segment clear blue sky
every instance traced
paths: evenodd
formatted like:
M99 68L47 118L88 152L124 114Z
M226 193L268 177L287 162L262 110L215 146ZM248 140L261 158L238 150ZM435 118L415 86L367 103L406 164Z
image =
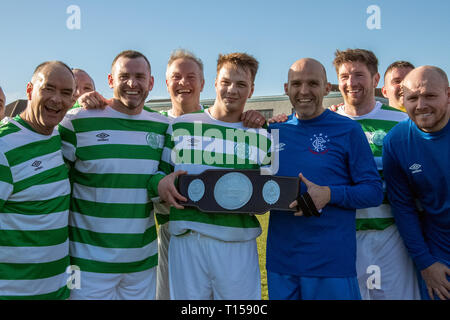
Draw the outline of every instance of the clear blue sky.
M374 51L380 61L379 70L382 75L389 64L396 60L407 60L418 66L428 64L439 66L450 75L450 18L450 0L313 0L229 0L225 1L209 0L128 0L124 1L108 0L35 0L0 1L0 84L6 94L8 104L18 98L25 98L25 89L35 67L45 60L62 60L70 66L85 69L95 80L98 91L108 97L113 94L107 85L107 76L113 59L121 50L132 49L143 52L150 60L156 85L148 98L168 98L165 83L165 67L171 51L177 48L185 48L197 54L204 61L206 85L201 98L214 98L215 67L218 54L241 51L254 55L260 61L260 68L256 78L254 96L276 95L283 94L283 87L289 66L296 60L303 57L313 57L322 62L326 68L330 82L337 83L336 73L332 65L335 50L360 47ZM65 12L70 5L78 5L81 11L81 30L69 30L65 23L71 15ZM381 29L368 30L366 22L371 15L365 11L371 4L380 7Z

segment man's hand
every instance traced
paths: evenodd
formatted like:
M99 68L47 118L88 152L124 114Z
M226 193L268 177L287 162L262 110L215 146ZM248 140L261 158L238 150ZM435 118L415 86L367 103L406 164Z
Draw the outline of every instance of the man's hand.
M329 186L320 186L315 184L307 179L300 173L299 176L302 182L306 184L307 190L317 209L319 211L328 204L331 198L331 194ZM296 200L290 204L288 208L295 208L298 204ZM295 216L303 216L303 212L300 210L294 213Z
M173 206L178 209L184 209L184 207L178 204L177 200L185 202L188 200L180 194L177 190L175 186L175 181L178 176L183 175L187 173L186 171L178 170L164 177L158 184L158 193L162 201L166 202L169 206Z
M274 116L268 120L268 123L277 123L286 122L288 120L288 116L286 114L282 113L281 114Z
M337 105L332 105L328 108L332 111L337 112L339 108L343 106L344 104L345 103L341 103Z
M251 128L260 128L265 124L266 120L264 116L259 112L255 110L249 110L247 111L242 113L240 120L243 121L243 125L246 127Z
M447 276L450 276L450 268L443 264L439 262L435 262L435 263L421 271L421 274L425 282L427 287L428 293L431 299L434 300L434 293L442 300L450 299L450 283L447 279Z
M95 91L93 91L84 94L78 98L77 102L78 101L79 105L87 109L99 109L103 110L108 105L112 104L112 99L106 99L99 93Z

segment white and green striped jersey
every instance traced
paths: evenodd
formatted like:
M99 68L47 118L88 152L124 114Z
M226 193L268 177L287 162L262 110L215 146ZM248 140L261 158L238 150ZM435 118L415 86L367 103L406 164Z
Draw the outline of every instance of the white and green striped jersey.
M156 203L154 204L155 212L155 216L158 223L160 225L167 223L169 220L169 215L170 211L166 206L161 203ZM164 110L159 112L162 115L168 118L169 122L173 122L171 121L176 118L172 113L171 110ZM204 110L204 106L200 105L200 110Z
M157 191L157 184L164 174L179 170L185 170L189 174L199 174L208 169L257 169L264 165L269 164L271 141L266 129L250 129L243 126L242 122L234 123L224 122L214 119L207 110L184 115L173 120L167 132L164 150L160 164L161 175L156 175L152 178L153 192ZM254 239L261 234L261 228L255 215L245 214L215 213L206 213L194 208L187 208L180 210L172 207L170 213L170 221L169 230L172 235L181 235L190 230L224 241L242 241Z
M154 267L157 263L157 250L155 220L153 214L153 206L147 192L147 186L152 173L156 173L164 144L164 135L168 126L168 119L156 112L151 112L146 108L138 115L126 115L108 107L104 110L87 110L79 108L70 110L59 126L63 144L62 148L64 157L73 164L70 177L73 184L69 220L70 253L72 265L76 265L83 271L102 273L128 273L142 271Z
M68 170L63 159L61 149L61 139L56 128L50 136L36 133L21 117L17 116L13 119L9 119L0 126L0 299L68 299L70 291L66 285L69 275L65 273L69 263L68 218L70 199L70 185L68 177Z
M359 122L367 138L373 154L379 172L383 180L383 187L385 194L383 203L377 207L356 210L356 224L357 230L382 230L395 223L386 195L382 164L382 152L383 140L386 134L399 122L409 117L406 113L377 101L373 110L368 114L360 116L350 116L346 114L342 108L338 108L338 113L348 117Z

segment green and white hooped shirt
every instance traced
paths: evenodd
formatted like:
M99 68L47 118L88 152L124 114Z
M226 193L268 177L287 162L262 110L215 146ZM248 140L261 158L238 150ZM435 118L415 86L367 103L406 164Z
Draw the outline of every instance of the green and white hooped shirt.
M104 110L87 110L79 108L70 110L59 126L63 144L63 156L74 165L71 171L71 180L73 187L70 210L69 229L71 263L84 271L100 273L131 273L149 269L157 265L157 237L152 203L147 192L148 180L157 170L164 143L164 136L168 126L167 118L147 108L138 115L126 115L108 107Z
M50 136L36 133L21 117L17 116L13 119L9 119L0 126L0 299L68 299L70 291L66 284L69 276L66 272L69 265L68 219L70 199L70 185L68 177L68 168L64 162L61 150L61 139L56 128Z
M162 225L168 222L169 222L169 209L161 203L156 203L154 204L155 212L155 216L157 221L159 225ZM172 113L171 110L165 110L158 112L162 115L167 117L170 123L171 122L176 118ZM205 108L204 106L200 105L200 110L204 110Z
M224 122L214 119L207 110L184 115L173 120L167 132L164 149L160 164L160 173L152 177L152 184L153 192L156 193L158 183L164 175L179 170L184 170L191 174L198 174L208 169L257 169L264 165L269 163L271 143L269 133L264 129L250 129L243 126L242 122L234 123ZM181 235L192 230L213 238L225 241L244 241L254 239L261 234L261 228L256 216L248 214L208 213L202 212L195 208L187 208L180 210L172 207L170 211L170 221L169 230L172 235ZM238 137L244 137L241 142Z
M379 172L384 184L383 188L385 194L383 203L377 207L356 210L356 224L357 230L383 230L391 225L395 223L388 200L386 195L385 186L383 175L382 158L382 152L383 140L387 133L399 122L408 118L408 115L404 112L377 101L374 108L369 114L361 116L350 116L345 113L344 108L339 108L337 112L359 122L362 128L365 133L372 151Z

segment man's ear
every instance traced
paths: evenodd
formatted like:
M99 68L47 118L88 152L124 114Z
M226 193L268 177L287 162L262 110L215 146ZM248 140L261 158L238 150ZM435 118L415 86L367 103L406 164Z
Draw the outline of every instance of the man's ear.
M375 89L377 87L380 79L380 75L378 72L374 75L373 80L374 83L373 84Z
M114 82L113 83L113 78L112 74L108 74L108 84L110 88L113 88Z
M288 95L288 83L284 83L284 90L286 95Z
M384 85L381 89L381 91L384 97L387 98L388 98L387 95L387 91L385 86Z
M254 90L254 84L252 84L250 93L248 97L249 98L251 98L252 94L253 96Z
M33 86L32 82L28 82L26 89L26 93L28 101L29 100L31 100L32 96Z
M332 88L332 86L330 82L327 82L325 88L325 92L324 96L327 96L330 92Z

